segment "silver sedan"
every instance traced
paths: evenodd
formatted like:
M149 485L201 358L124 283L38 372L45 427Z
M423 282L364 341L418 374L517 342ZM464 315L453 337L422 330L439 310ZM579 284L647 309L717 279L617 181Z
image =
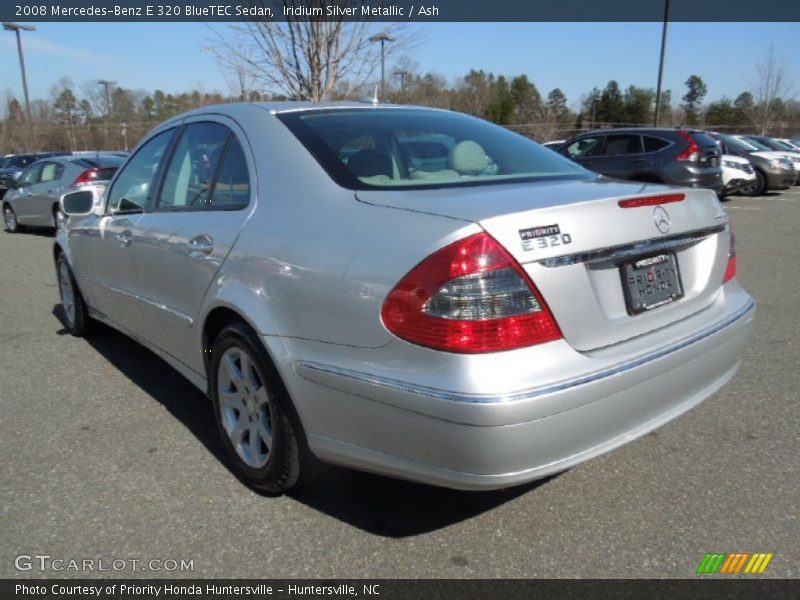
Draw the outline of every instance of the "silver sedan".
M521 136L481 120L448 111L355 103L230 104L197 110L165 122L146 137L111 182L98 211L89 193L67 194L63 204L71 219L55 241L55 260L68 327L76 335L85 335L97 319L139 340L210 396L223 441L237 472L257 488L278 494L295 486L315 458L373 472L462 489L492 489L518 484L559 472L637 438L694 407L734 377L754 314L755 303L738 282L732 230L713 191L616 181L600 177Z

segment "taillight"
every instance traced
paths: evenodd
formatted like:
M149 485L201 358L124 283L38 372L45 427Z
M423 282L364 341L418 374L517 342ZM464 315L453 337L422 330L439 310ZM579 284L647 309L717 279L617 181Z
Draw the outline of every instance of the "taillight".
M389 294L380 313L387 329L399 337L422 346L458 353L482 353L509 350L560 339L562 335L552 315L535 286L521 267L498 242L486 233L479 233L444 247L427 258L408 273Z
M726 268L723 279L723 284L726 283L735 277L737 273L737 260L735 248L735 236L731 222L729 222L729 250Z
M107 167L103 168L95 167L84 171L77 177L70 187L76 187L95 183L98 181L106 181L111 179L117 168L118 167Z
M693 137L689 134L683 131L678 131L678 134L689 144L688 147L675 157L677 161L685 161L696 162L699 155L699 147Z

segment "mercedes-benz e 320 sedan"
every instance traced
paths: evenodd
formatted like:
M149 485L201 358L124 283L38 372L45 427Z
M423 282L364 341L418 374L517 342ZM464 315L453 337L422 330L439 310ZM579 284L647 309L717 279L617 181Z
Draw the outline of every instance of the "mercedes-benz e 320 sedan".
M142 342L210 396L223 441L237 471L256 488L276 493L293 487L314 458L369 471L461 489L488 489L514 485L558 472L633 440L697 405L733 377L754 315L754 302L738 283L731 226L713 191L616 181L599 176L521 136L478 119L442 110L362 104L231 104L201 109L169 120L148 135L112 180L99 210L91 208L91 193L73 193L63 200L70 221L56 239L55 254L62 302L72 334L83 335L96 318Z

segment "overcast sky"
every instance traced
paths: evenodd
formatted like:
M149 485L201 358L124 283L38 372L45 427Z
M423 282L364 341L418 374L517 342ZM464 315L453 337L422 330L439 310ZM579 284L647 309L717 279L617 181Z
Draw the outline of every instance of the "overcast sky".
M557 86L567 95L570 106L576 106L579 98L594 86L601 88L612 78L624 88L631 84L655 88L661 32L661 23L435 23L408 25L421 30L423 40L410 57L419 63L420 72L435 71L452 80L473 68L509 75L527 74L543 94ZM69 77L79 87L88 80L111 79L126 88L180 92L197 88L228 93L229 88L211 53L204 50L213 36L204 23L38 23L36 32L22 33L31 98L46 98L51 85L62 77ZM734 97L751 85L756 64L762 60L771 44L778 55L789 60L796 91L800 92L800 25L796 23L672 23L669 28L664 85L678 99L685 91L684 82L690 74L700 75L709 87L706 102L724 96ZM23 95L13 33L0 31L0 92L9 91L21 99ZM396 59L388 45L388 64ZM225 28L225 24L214 24L210 27Z

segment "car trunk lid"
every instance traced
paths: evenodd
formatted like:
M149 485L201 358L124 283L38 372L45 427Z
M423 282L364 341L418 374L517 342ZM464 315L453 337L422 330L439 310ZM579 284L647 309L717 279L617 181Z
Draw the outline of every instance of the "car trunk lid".
M477 223L507 249L529 274L554 315L567 341L577 350L588 351L629 339L681 320L711 304L720 288L727 261L728 244L727 217L713 192L600 179L593 181L562 181L425 190L379 191L359 191L356 198L365 203L429 213ZM655 307L649 308L647 296L632 298L651 274L670 286L678 297L666 299L654 293ZM619 201L657 196L654 204L622 208ZM669 269L677 271L673 282Z

